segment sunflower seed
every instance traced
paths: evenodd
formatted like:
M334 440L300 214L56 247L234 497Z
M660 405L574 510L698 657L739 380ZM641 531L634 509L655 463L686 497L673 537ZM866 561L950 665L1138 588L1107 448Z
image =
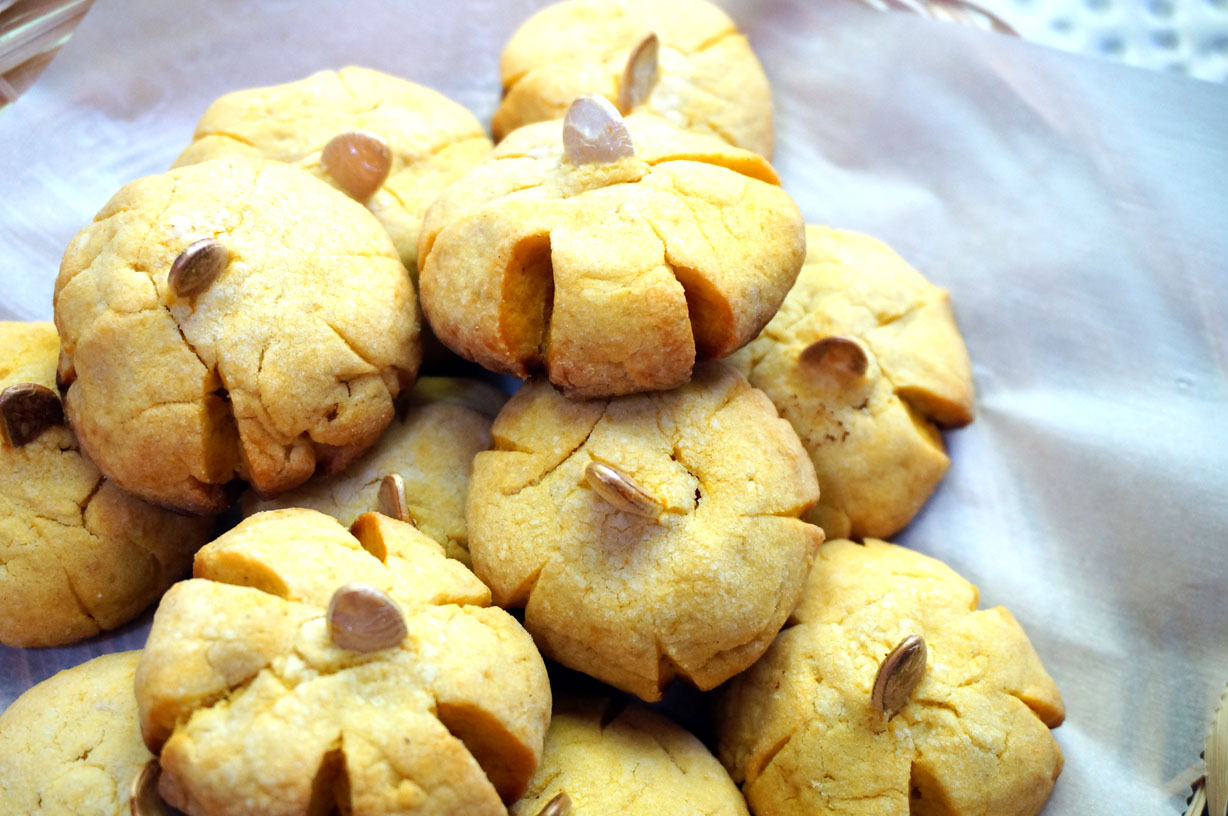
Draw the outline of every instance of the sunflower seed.
M387 143L379 136L365 131L355 130L337 135L326 144L321 155L321 163L324 169L348 195L359 201L365 201L381 187L389 174L392 164L392 155Z
M593 163L610 163L634 155L634 146L625 124L617 109L606 99L599 95L586 95L578 98L570 105L564 119L562 136L565 158L574 165Z
M621 79L619 92L618 107L624 114L628 114L637 106L644 102L650 94L658 78L659 72L659 41L655 33L650 33L632 49Z
M168 277L169 286L175 295L182 298L192 297L206 290L216 279L229 263L229 250L215 238L205 238L191 244L177 256L171 267Z
M378 492L378 509L381 514L400 521L412 521L406 502L403 478L399 474L390 473L382 479Z
M34 440L46 429L63 423L64 418L62 405L58 394L45 386L34 383L20 383L7 387L0 395L0 436L13 447L20 447Z
M662 511L661 502L638 484L629 476L613 466L591 460L585 470L585 477L591 488L615 509L647 518L656 519Z
M911 695L925 675L927 662L927 649L924 639L918 635L908 635L883 659L874 682L871 699L873 707L889 718L907 703Z
M570 798L566 792L561 792L555 796L539 811L538 816L568 816L571 812L571 802Z
M129 805L132 816L176 816L180 811L168 805L158 792L158 784L161 773L160 764L158 758L151 758L141 769L133 779L130 790L130 798Z
M828 371L840 376L863 377L867 368L867 356L862 347L855 341L840 337L830 336L817 341L806 347L799 356L800 363L810 368Z
M363 653L394 647L400 643L408 632L402 612L389 596L375 587L360 583L350 583L339 588L333 595L328 606L326 618L332 642L340 648Z

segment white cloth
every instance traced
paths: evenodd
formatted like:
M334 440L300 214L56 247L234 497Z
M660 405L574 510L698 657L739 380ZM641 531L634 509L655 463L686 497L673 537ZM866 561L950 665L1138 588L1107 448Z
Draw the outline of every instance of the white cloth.
M1228 199L1228 94L1219 86L1075 56L955 25L815 0L728 3L760 55L774 84L778 138L776 167L809 221L859 229L885 239L933 280L948 287L974 363L978 398L976 423L948 436L954 466L925 511L898 541L943 559L982 588L984 605L1006 604L1021 621L1066 698L1069 718L1056 733L1067 761L1046 814L1179 812L1175 779L1197 760L1210 711L1228 679ZM285 0L169 3L111 0L95 4L76 34L27 95L0 115L0 318L49 319L58 259L69 240L125 181L165 169L190 139L194 124L212 99L235 88L294 80L320 68L364 63L433 86L488 120L499 97L497 62L502 45L536 1L302 3ZM0 649L0 706L51 672L101 652L140 646L147 622L78 647L47 650Z

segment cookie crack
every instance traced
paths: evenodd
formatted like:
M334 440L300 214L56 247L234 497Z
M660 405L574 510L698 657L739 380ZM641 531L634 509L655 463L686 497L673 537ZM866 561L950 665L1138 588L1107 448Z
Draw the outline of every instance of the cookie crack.
M259 149L253 142L237 133L224 130L211 130L205 132L200 138L193 140L196 142L208 137L218 137L231 140L248 147L255 149Z
M378 109L381 103L377 101L373 104L362 99L350 84L341 71L336 71L335 75L339 83L350 96L359 109L349 112L358 115L366 114ZM325 107L325 113L330 112Z
M660 738L654 729L645 729L645 731L661 749L674 766L684 777L689 775L688 770L680 763L675 755L665 743Z
M371 372L363 372L367 374L378 372L378 367L361 352L348 337L335 326L327 320L322 317L317 317L317 319L336 335L339 340L351 351L351 353L365 364L371 368Z
M716 46L725 40L731 37L738 36L739 32L736 26L731 24L730 26L719 30L690 50L684 50L675 46L669 46L670 48L688 56L694 56L699 54Z
M84 602L82 597L76 587L72 577L66 567L61 566L62 571L69 591L82 615L90 620L100 629L102 628L100 623Z
M558 461L539 476L511 492L502 494L509 498L515 497L525 490L538 486L552 474L565 464L579 451L586 445L597 427L608 414L609 401L605 402L602 413L598 416L581 441L561 457Z
M168 304L163 304L163 307L170 317L187 349L196 357L208 374L213 374L216 370L209 366L197 350L195 346L187 337L181 325Z

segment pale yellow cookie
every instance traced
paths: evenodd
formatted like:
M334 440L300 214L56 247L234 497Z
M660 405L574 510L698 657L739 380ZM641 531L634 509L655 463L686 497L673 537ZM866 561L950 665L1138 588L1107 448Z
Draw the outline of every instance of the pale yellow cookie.
M662 816L666 814L704 814L708 816L747 816L745 801L723 767L698 739L664 716L637 702L620 707L607 698L571 696L556 700L541 762L525 796L510 809L512 816L537 816L544 806L563 794L570 806L569 816Z
M24 692L0 717L0 814L11 816L129 816L129 795L133 779L152 757L141 739L132 682L140 654L139 650L105 655L61 672Z
M695 360L726 357L754 337L773 315L794 282L805 253L804 225L797 206L781 187L767 160L711 137L684 132L651 114L631 114L624 122L635 153L612 161L571 161L564 149L562 121L525 126L503 141L482 164L446 190L427 212L419 253L423 309L437 337L454 351L490 369L524 378L543 370L554 384L576 397L606 396L677 387L689 379Z
M323 511L348 525L364 512L378 510L390 515L386 490L401 491L408 520L429 537L444 545L447 555L470 565L464 507L474 455L491 447L490 426L508 396L499 390L478 381L447 378L420 378L409 396L408 408L395 420L376 445L341 473L315 479L272 500L263 500L249 492L242 501L244 515L277 508L304 507ZM399 477L399 484L392 480L386 488L384 479Z
M753 813L776 816L860 813L965 816L1032 816L1042 809L1062 768L1062 755L1049 730L1065 718L1061 697L1019 624L1004 607L977 611L978 590L938 560L871 538L863 546L843 539L822 545L800 605L763 659L723 690L718 714L719 756L742 787ZM923 675L889 671L879 693L880 666L901 641L916 634L924 640Z
M136 676L136 691L145 743L161 756L161 796L189 814L324 814L340 803L356 813L497 814L522 794L538 763L550 710L550 692L543 662L527 633L504 611L488 607L490 592L461 564L444 556L442 548L410 525L373 513L360 516L350 533L333 518L309 509L267 511L248 518L197 553L194 579L174 585L161 602ZM384 602L370 609L361 602L382 595ZM357 581L365 590L341 590Z
M68 246L55 288L55 318L62 337L66 411L82 445L103 472L145 499L191 512L220 512L229 502L231 481L239 477L271 496L302 483L316 471L339 470L373 443L393 417L393 398L413 381L420 356L416 302L412 284L385 230L364 207L306 173L279 162L235 157L187 166L127 184Z
M947 291L930 283L879 240L851 232L808 225L806 263L779 312L758 337L729 360L763 391L796 429L814 463L823 495L807 519L823 527L829 537L890 536L912 520L946 472L949 462L938 427L964 426L973 419L973 386L968 354L952 315Z
M659 699L665 685L677 674L702 689L712 688L753 663L767 647L797 601L822 531L800 520L819 495L812 468L793 430L777 415L767 398L726 365L710 363L699 366L692 382L674 391L579 402L567 399L542 380L529 382L509 402L494 424L495 450L477 454L466 508L475 572L488 584L498 605L525 607L525 625L545 655L647 700ZM605 468L622 473L605 483L592 474Z
M184 517L140 501L107 480L81 451L67 423L57 420L17 446L8 433L0 434L0 585L0 643L22 647L62 645L126 623L154 602L171 583L188 573L194 551L208 540L212 520ZM58 410L55 376L59 342L52 323L0 322L0 415L0 425L24 412L10 399L28 385L40 386Z
M559 118L577 95L600 93L616 105L627 100L626 64L647 35L656 35L658 57L655 78L646 84L646 96L631 109L658 114L682 128L716 136L736 146L770 157L773 149L773 115L770 85L746 38L721 9L705 0L569 0L541 9L518 29L504 50L500 64L504 96L491 124L497 141L524 124Z
M347 184L322 163L322 153L333 138L356 131L376 135L388 147L386 176L374 191L360 199L391 235L404 265L416 272L417 243L424 212L441 190L487 155L492 145L480 123L465 108L429 88L375 70L350 66L337 71L322 71L295 82L233 92L215 100L198 123L192 144L177 159L176 166L234 155L268 158L293 164L348 192Z

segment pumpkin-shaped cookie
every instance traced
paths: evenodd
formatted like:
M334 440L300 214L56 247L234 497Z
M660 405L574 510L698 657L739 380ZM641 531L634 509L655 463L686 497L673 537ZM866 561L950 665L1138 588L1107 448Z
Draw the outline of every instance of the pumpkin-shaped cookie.
M1040 812L1062 767L1062 755L1049 730L1063 722L1064 710L1060 695L1017 621L1002 607L977 611L977 589L938 560L871 538L863 546L843 539L822 545L800 605L763 659L724 689L718 720L720 757L743 788L753 812L777 816L858 813L1029 816Z
M24 692L0 717L0 813L39 816L58 814L97 814L101 816L119 816L130 813L129 798L134 780L152 757L141 739L132 684L140 653L131 651L105 655L61 672Z
M277 508L306 507L326 513L349 525L362 513L374 510L412 523L421 531L444 546L448 556L470 565L464 507L474 455L491 447L490 425L508 396L494 387L475 380L423 377L416 382L406 408L371 449L342 472L312 480L271 500L262 500L254 493L245 494L242 502L244 515Z
M0 644L25 647L62 645L117 627L135 617L189 570L193 553L209 539L211 519L188 518L148 504L118 488L83 454L65 420L55 382L59 343L52 323L0 322L0 566Z
M711 816L747 816L745 801L721 764L698 739L666 717L639 703L619 705L607 698L587 696L556 697L541 763L524 797L510 809L512 816L538 816L552 801L560 816L659 816L663 814L707 814Z
M135 181L123 188L68 246L55 287L55 319L62 338L61 379L67 386L65 409L81 444L103 472L142 498L191 512L218 512L230 502L228 483L239 477L269 496L298 485L318 470L338 470L371 445L393 418L393 398L413 381L420 356L415 292L386 232L365 208L312 176L279 162L234 157L192 165Z
M570 401L540 379L524 386L509 402L494 424L495 450L477 454L467 505L471 553L476 572L491 587L496 604L525 608L525 624L546 656L648 700L656 700L675 674L707 690L750 665L767 647L797 601L822 531L798 519L818 498L813 470L793 430L777 415L767 398L722 363L698 366L693 381L674 391L602 400Z
M427 213L419 254L423 309L436 335L450 348L490 369L524 378L543 368L553 383L575 397L605 396L676 387L689 379L695 359L725 357L752 339L771 318L794 281L804 256L804 225L796 205L780 187L767 160L707 136L686 133L649 114L631 114L624 122L603 98L584 97L572 105L567 120L525 126L503 141L481 165L446 190Z
M949 464L938 427L959 427L973 419L973 388L968 353L953 318L947 291L930 283L884 244L866 235L808 225L806 263L780 311L759 337L729 360L757 387L763 390L796 429L814 463L822 491L821 500L808 517L831 537L892 536L914 517L944 475Z
M350 533L330 516L301 508L256 514L199 551L193 579L173 586L160 604L135 680L143 737L162 762L161 793L169 803L192 814L296 814L329 812L336 803L355 813L496 814L522 793L537 764L549 717L550 694L544 665L526 632L504 611L488 607L489 591L466 569L409 524L372 513L360 517Z
M371 69L350 66L337 71L322 71L295 82L233 92L215 100L198 123L192 144L177 159L176 166L239 154L291 163L331 183L367 206L391 235L403 263L415 273L418 236L426 209L443 188L466 172L489 152L492 145L480 123L465 108L429 88Z
M770 85L746 39L722 10L706 0L567 0L541 10L520 27L504 49L500 65L504 95L491 123L497 140L524 124L560 118L574 98L588 93L602 94L625 113L635 110L655 113L683 128L719 137L734 145L770 157L773 149L773 117Z

